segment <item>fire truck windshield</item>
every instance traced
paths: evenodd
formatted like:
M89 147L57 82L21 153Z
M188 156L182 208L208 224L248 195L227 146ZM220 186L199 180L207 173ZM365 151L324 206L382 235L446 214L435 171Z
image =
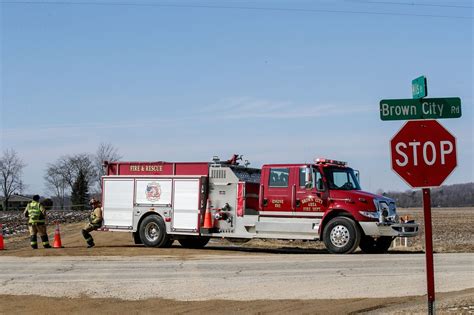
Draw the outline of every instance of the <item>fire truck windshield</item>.
M328 183L329 189L336 190L359 190L361 189L353 170L351 168L331 167L324 167L324 173Z

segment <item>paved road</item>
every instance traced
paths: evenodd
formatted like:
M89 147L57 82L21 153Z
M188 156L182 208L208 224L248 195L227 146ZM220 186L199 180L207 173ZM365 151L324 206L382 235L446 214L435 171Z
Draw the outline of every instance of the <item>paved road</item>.
M24 295L29 294L62 297L77 297L84 294L96 297L115 297L125 299L140 299L156 297L184 300L230 299L235 300L268 299L317 299L383 297L423 295L426 291L424 254L358 255L310 255L270 254L272 255L220 256L206 256L183 260L172 257L45 257L22 258L8 256L0 257L0 294ZM441 292L456 291L474 287L474 254L437 254L435 258L436 290Z

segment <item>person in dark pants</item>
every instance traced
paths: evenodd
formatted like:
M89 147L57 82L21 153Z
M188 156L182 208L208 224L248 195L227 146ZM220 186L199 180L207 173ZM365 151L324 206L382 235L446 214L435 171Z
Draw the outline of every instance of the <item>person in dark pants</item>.
M102 216L101 203L97 200L93 198L93 199L90 200L90 204L92 209L92 211L89 217L89 222L81 231L83 236L86 241L88 246L86 247L90 248L94 246L95 246L94 240L93 239L90 233L91 232L98 229L102 226L103 217Z
M33 196L33 201L29 203L26 207L24 211L24 216L28 218L28 224L30 235L30 243L33 250L38 248L37 238L37 234L39 234L44 248L51 248L48 238L46 226L46 211L44 207L39 203L40 198L38 194Z

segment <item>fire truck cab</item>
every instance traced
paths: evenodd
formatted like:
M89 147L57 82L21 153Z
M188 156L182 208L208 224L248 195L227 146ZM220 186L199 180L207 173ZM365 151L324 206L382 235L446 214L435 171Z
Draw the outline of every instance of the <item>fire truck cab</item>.
M309 164L267 164L260 169L238 164L238 156L234 155L230 160L224 162L215 157L212 162L185 163L151 162L106 162L107 175L103 177L103 196L104 230L132 232L136 243L142 243L147 246L168 247L176 240L183 246L196 248L205 246L210 238L216 237L234 240L267 239L306 240L322 240L330 253L351 253L359 246L365 253L381 253L387 251L393 239L400 236L409 237L418 235L418 225L414 222L401 222L392 199L362 191L358 179L358 174L344 162L320 158Z

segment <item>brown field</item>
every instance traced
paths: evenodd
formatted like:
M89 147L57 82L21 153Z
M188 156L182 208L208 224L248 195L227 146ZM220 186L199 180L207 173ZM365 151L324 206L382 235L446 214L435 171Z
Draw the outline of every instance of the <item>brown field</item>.
M433 208L431 211L432 219L433 241L434 250L436 253L461 252L474 252L474 207L468 207L464 208ZM423 209L416 208L414 209L398 209L399 215L411 215L420 225L420 232L419 236L412 239L408 239L408 244L412 250L423 250L425 240L424 235L424 221Z

